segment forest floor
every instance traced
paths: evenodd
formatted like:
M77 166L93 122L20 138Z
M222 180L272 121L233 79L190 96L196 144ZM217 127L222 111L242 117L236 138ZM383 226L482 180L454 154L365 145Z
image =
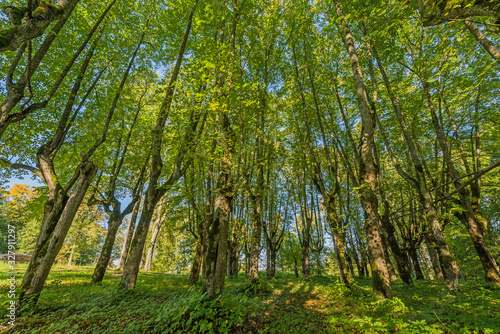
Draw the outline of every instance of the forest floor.
M309 281L304 281L289 274L278 273L277 278L269 280L262 278L258 286L259 292L252 291L243 275L237 279L227 278L225 290L221 297L211 301L201 295L201 283L191 288L187 283L187 276L140 272L137 282L137 288L129 291L116 291L122 273L109 269L103 283L94 285L89 283L93 270L89 267L55 267L51 272L35 310L24 310L16 319L15 327L8 326L7 309L9 301L7 297L8 285L4 279L0 284L0 331L6 333L217 333L452 333L500 333L500 290L490 290L483 284L476 282L461 282L461 290L456 294L447 293L444 284L427 281L417 281L413 287L404 287L398 280L393 285L394 299L385 301L375 301L371 295L371 279L358 278L351 291L339 284L336 277L314 277ZM22 280L22 270L18 271L17 283ZM6 267L0 267L3 273L7 272Z

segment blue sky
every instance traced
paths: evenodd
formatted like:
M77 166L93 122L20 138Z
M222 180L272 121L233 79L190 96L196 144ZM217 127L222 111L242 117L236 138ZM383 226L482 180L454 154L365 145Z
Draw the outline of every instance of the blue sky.
M22 178L13 177L5 184L5 188L9 189L15 184L27 184L31 186L32 187L36 187L41 186L44 184L40 181L35 179L35 180L29 175L27 175Z

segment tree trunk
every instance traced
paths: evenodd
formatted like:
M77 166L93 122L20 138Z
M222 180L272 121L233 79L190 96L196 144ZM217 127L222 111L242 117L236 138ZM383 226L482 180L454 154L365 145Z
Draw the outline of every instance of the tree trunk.
M434 206L430 202L430 200L424 200L424 207L427 219L430 223L433 238L436 242L436 249L439 255L440 265L442 266L444 278L449 289L457 289L459 285L459 268L457 263L450 251L446 242L446 240L437 216L437 212ZM426 193L426 198L430 198L430 194ZM436 275L439 279L440 275L436 271Z
M387 238L387 242L394 256L399 273L400 276L404 284L408 285L412 285L413 283L411 276L411 272L410 268L409 261L407 254L402 251L397 241L395 234L395 229L388 216L383 216L382 222L384 230L386 234Z
M348 269L346 257L345 234L343 227L338 218L335 207L335 200L333 196L326 196L325 200L326 204L327 214L327 222L329 223L331 231L333 236L336 253L336 258L339 271L339 275L341 283L348 285L353 284L353 279L350 274Z
M435 244L445 272L446 283L449 289L454 289L458 288L459 269L455 259L450 252L439 221L437 217L437 212L432 199L431 193L427 187L427 183L422 162L418 154L416 144L410 134L404 114L398 99L394 93L384 68L378 57L376 50L373 50L377 59L382 76L392 102L393 108L405 138L411 157L417 178L413 179L398 169L398 173L418 192L420 204L424 208L425 216L431 227L432 239L435 240Z
M13 60L7 73L5 82L6 92L5 97L0 106L0 139L10 124L21 121L34 112L46 107L56 93L77 59L84 50L111 8L115 5L116 0L111 1L94 24L92 28L64 68L43 101L33 103L27 106L22 106L19 112L10 113L23 97L26 86L29 87L32 76L34 75L46 54L50 51L51 44L57 37L76 6L79 0L57 1L64 9L53 10L45 4L39 3L38 15L34 12L30 15L25 12L26 21L12 29L4 30L0 32L5 38L0 43L0 50L7 46L17 49L17 55ZM17 82L13 82L14 71L23 72L18 68L20 59L28 47L28 54L33 45L32 39L43 33L52 20L58 20L46 36L36 52L29 63ZM13 9L8 6L4 10L5 14ZM100 37L102 30L101 28L95 41ZM36 7L33 1L33 6L30 10Z
M21 306L26 302L30 304L35 305L54 261L64 242L66 236L78 209L93 178L97 171L97 167L91 162L87 162L79 169L79 178L74 187L72 194L68 196L62 193L62 189L57 189L57 194L55 198L49 198L45 205L44 217L35 249L22 283L19 299Z
M186 146L191 142L193 134L197 124L197 120L192 123L186 134L184 144L180 149L174 164L171 175L167 181L163 186L158 187L158 180L161 174L161 170L163 165L161 156L162 138L165 124L172 102L175 89L175 85L180 69L186 46L191 29L194 13L197 4L196 0L190 13L180 48L164 100L162 104L154 127L152 131L151 162L150 174L148 187L145 198L143 211L133 238L129 255L124 267L119 289L127 289L135 287L136 282L150 224L154 212L155 206L168 189L182 176L181 169L181 165L187 151Z
M416 247L413 243L409 247L409 251L412 261L416 277L417 280L421 280L425 279L418 259L418 255Z
M205 263L206 267L206 272L203 291L208 293L211 299L222 293L224 286L226 267L227 245L228 241L229 217L232 209L233 189L233 178L232 174L233 166L233 157L235 149L235 136L230 123L228 115L224 112L220 112L218 116L223 134L224 138L223 147L223 155L220 164L220 170L216 190L216 198L214 204L214 210L213 219L208 236L208 244Z
M153 197L152 199L149 188L144 201L144 205L139 222L133 237L130 247L130 251L124 266L122 278L120 285L120 289L126 289L135 287L135 285L137 278L137 274L141 265L145 245L150 223L154 213L155 205L158 201Z
M267 246L266 259L267 266L266 271L266 275L268 279L274 277L275 277L276 271L276 264L277 246L275 242L273 241L271 237L275 237L274 236L270 230L268 233L267 229L265 229L266 241Z
M496 286L500 286L500 277L498 267L495 260L491 255L487 246L482 227L477 223L474 216L469 212L463 212L463 214L458 214L459 218L466 227L472 240L475 249L483 266L485 272L485 276L486 280Z
M258 278L260 250L262 230L262 211L263 203L264 181L264 164L265 160L264 147L264 123L265 103L265 99L264 99L262 108L260 108L260 114L258 118L257 125L259 129L257 137L257 155L256 159L257 167L257 177L255 191L249 195L252 202L252 230L250 256L250 268L248 278L248 283L254 283Z
M166 214L161 212L162 208L161 204L158 211L158 218L157 218L153 227L150 244L149 245L147 254L144 266L145 271L150 271L152 261L153 253L157 238L162 225L164 222L166 218Z
M111 258L112 251L118 230L121 224L122 218L123 218L120 213L113 212L107 223L108 229L103 247L92 277L91 279L91 283L97 283L102 281ZM120 210L118 207L118 211Z
M385 258L387 265L390 280L393 281L397 279L397 277L396 272L391 260L387 249L385 249Z
M233 162L236 144L236 137L229 118L230 105L222 105L218 111L216 120L219 125L222 136L219 140L221 142L222 154L220 161L220 170L216 186L213 218L208 235L208 243L205 261L206 269L203 292L206 292L211 299L215 298L223 292L227 262L226 258L227 254L227 250L230 214L232 210L232 203L234 190L233 169ZM229 60L232 66L234 57L236 32L239 14L236 1L234 1L233 14L233 18L230 43L232 49ZM232 68L227 83L227 93L219 93L219 101L230 102L227 95L231 93L232 84ZM221 91L225 85L222 70L217 79L217 85ZM221 41L223 41L223 32L221 35Z
M433 274L433 270L428 257L427 254L426 250L422 242L420 245L420 253L424 263L430 280L433 281L435 279Z
M360 154L360 175L362 179L359 189L360 200L365 214L365 227L369 252L372 275L372 285L374 294L379 298L392 298L392 293L390 285L389 276L384 257L384 253L381 236L381 223L378 211L378 200L375 191L378 178L378 166L374 163L372 151L374 147L374 120L369 108L367 95L353 37L351 33L338 0L334 1L337 10L337 14L341 19L343 29L345 46L349 56L356 88L356 92L361 119L362 126L361 131Z
M54 11L49 10L45 7L42 15L34 16L15 28L1 31L2 39L0 42L0 52L18 49L18 56L22 56L28 43L33 43L31 39L41 35L50 24L52 20L58 20L44 40L35 54L31 59L29 72L27 68L21 76L18 82L14 83L12 77L20 61L12 63L7 74L5 85L7 93L0 105L0 138L3 136L9 125L16 121L14 116L23 117L28 112L28 108L23 108L21 112L13 115L11 112L18 104L24 96L25 89L29 81L50 49L51 45L69 18L79 1L79 0L65 1L64 9L56 15Z
M231 257L231 259L230 264L231 262L230 274L233 278L237 278L238 277L239 267L239 245L237 242L236 245L233 246L233 250L230 255Z
M317 275L320 276L322 275L321 267L322 269L321 262L321 252L316 252L316 256L317 260L316 259Z
M225 278L226 267L227 241L229 222L229 216L231 209L233 183L232 176L232 159L234 147L226 149L223 159L216 192L217 194L214 206L214 217L208 237L208 245L205 263L206 265L206 274L203 291L207 293L213 299L223 291Z
M352 233L349 233L351 245L352 255L354 259L354 263L355 263L357 269L358 275L359 276L363 277L364 275L364 270L363 270L359 260L358 253L356 249L352 235ZM354 272L352 272L352 277L355 277Z
M448 175L451 177L453 185L458 192L460 203L465 212L458 214L460 220L464 223L470 235L475 248L482 263L485 273L485 277L487 281L496 286L500 286L500 271L496 262L491 255L488 247L484 238L484 231L486 228L486 221L479 211L475 212L470 197L470 192L466 187L462 188L458 171L456 169L447 143L446 136L438 118L431 96L429 85L426 81L422 81L422 83L427 100L428 107L432 118L432 121L443 156L444 162L447 166Z
M259 261L260 253L260 249L262 230L262 194L258 195L256 194L255 196L251 196L253 200L252 201L253 206L252 219L252 233L250 251L250 266L248 276L248 283L255 283L258 279ZM258 184L259 188L256 191L261 194L263 185L260 181L262 177L259 177ZM263 172L261 168L259 175Z
M38 8L32 8L33 12L32 17L21 24L16 26L12 29L1 32L5 34L0 45L0 52L4 52L8 50L13 51L17 49L21 44L42 35L48 26L53 22L59 20L65 22L79 1L80 0L59 0L56 4L57 7L51 6L44 2L41 1Z
M118 266L117 268L120 270L123 270L123 267L126 261L130 246L131 241L133 236L136 222L138 216L139 210L141 203L141 199L139 199L134 206L133 210L131 214L127 228L125 239L124 241Z
M467 28L478 42L491 56L500 66L500 52L493 44L477 27L471 20L467 19L464 22Z
M351 277L355 278L354 264L352 259L347 250L346 253L346 259L350 273L351 273Z
M199 278L202 261L203 253L203 247L202 243L201 238L199 235L197 239L195 253L191 267L189 282L191 284L196 284Z
M146 259L146 255L145 250L146 252L146 245L147 245L145 242L144 247L142 253L140 262L139 267L140 270L143 270L144 268L145 261Z
M310 266L310 260L309 255L310 251L309 247L309 243L304 242L302 246L302 272L304 279L309 280L311 279Z
M428 233L425 234L427 248L433 269L437 280L444 280L444 276L442 267L441 266L438 254L432 234Z
M68 261L67 266L71 266L75 250L79 234L79 232L78 232L75 237L74 244L73 242L72 248Z
M270 248L270 254L268 255L269 257L267 275L268 278L272 278L275 277L276 271L276 251L273 246L273 248Z
M206 254L208 247L208 232L210 227L213 220L213 213L209 211L211 211L211 199L210 199L206 202L210 202L207 205L207 213L204 218L203 232L202 237L202 251L203 249L202 258L202 276L206 278Z

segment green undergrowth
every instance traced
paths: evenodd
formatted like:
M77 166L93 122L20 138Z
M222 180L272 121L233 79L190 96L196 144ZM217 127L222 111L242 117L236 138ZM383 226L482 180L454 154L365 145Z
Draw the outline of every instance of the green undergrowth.
M273 287L268 281L261 278L257 279L252 282L248 282L236 285L232 290L236 293L240 293L251 296L260 294L264 294L273 292L274 288Z
M186 293L168 301L155 319L151 322L154 327L152 331L159 333L205 333L209 332L228 333L233 330L243 330L244 321L249 317L256 316L257 305L258 305L257 299L251 301L245 294L222 294L211 300L207 294L202 294L195 289L191 288Z
M264 274L254 284L249 284L243 275L237 278L227 278L224 292L217 298L212 300L202 293L202 282L190 287L187 276L140 272L136 288L128 291L117 291L121 272L109 269L104 280L101 284L89 284L93 268L85 267L75 268L55 267L50 274L45 288L40 297L37 308L18 315L14 329L7 324L6 309L9 301L6 294L8 286L5 280L0 281L0 328L7 333L355 333L500 333L500 291L490 289L484 284L472 282L461 282L461 290L456 294L448 293L444 284L426 281L417 281L413 287L405 287L398 281L392 284L394 299L382 301L376 300L372 296L370 279L357 278L351 289L341 285L336 277L313 277L309 282L296 278L292 275L279 273L276 278L267 280ZM22 277L21 272L17 279L18 285Z

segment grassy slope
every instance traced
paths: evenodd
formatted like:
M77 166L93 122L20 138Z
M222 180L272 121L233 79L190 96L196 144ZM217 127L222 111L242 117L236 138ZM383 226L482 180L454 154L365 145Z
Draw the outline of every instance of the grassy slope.
M456 295L447 294L443 285L429 282L417 282L414 287L406 288L397 283L393 284L394 300L381 302L374 301L370 296L370 279L357 279L355 287L350 291L338 284L335 277L314 278L308 283L287 274L268 281L273 292L254 295L241 292L245 286L245 278L227 279L224 296L210 307L203 307L196 291L202 290L199 285L188 290L187 276L140 272L136 289L126 292L115 291L120 279L120 272L108 271L103 284L93 285L89 283L93 268L72 268L56 267L52 271L39 301L37 309L17 318L15 329L7 327L7 333L124 333L157 332L166 331L175 320L177 327L170 332L190 332L189 328L213 328L216 333L221 325L236 323L229 332L242 333L382 333L390 332L413 333L500 333L500 290L491 291L478 284L470 282L462 285L461 292ZM6 310L7 304L6 294L7 284L3 279L0 286L0 325L7 326ZM22 269L19 269L18 285L21 281ZM3 274L8 270L1 267ZM219 310L215 313L207 309ZM214 319L218 319L207 326Z

